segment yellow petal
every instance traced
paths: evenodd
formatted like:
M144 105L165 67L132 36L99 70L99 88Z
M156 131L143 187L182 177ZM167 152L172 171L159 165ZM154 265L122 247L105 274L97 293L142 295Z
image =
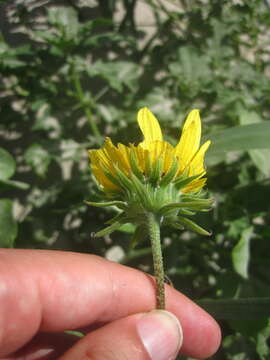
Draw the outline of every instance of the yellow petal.
M189 175L191 176L206 172L205 171L204 166L204 159L205 153L210 145L211 143L212 142L208 140L201 146L199 150L195 155L193 159L191 160L190 164L190 168Z
M192 110L189 114L185 122L180 140L175 149L175 154L179 159L181 166L181 168L185 168L198 150L199 149L201 134L201 122L199 112L198 110Z
M105 144L104 147L104 151L112 169L113 169L113 165L111 164L117 165L120 169L121 170L127 174L128 174L130 167L128 160L126 156L126 148L123 144L118 144L118 148L113 145L110 138L106 138ZM114 169L112 172L114 173Z
M187 186L184 189L180 190L184 193L196 192L200 190L205 184L207 179L205 178L201 178L203 179L197 179L193 181Z
M147 159L148 155L148 151L143 148L144 147L140 145L143 143L141 143L136 147L133 148L136 150L136 153L138 161L139 167L144 174L146 170Z
M109 160L106 152L104 148L97 150L90 150L90 159L93 164L94 165L98 167L98 166L100 162L109 172L113 170L113 169Z
M98 168L102 167L111 174L114 175L115 171L113 165L112 159L112 155L110 151L108 151L108 147L110 143L113 146L109 138L106 138L105 144L102 149L94 150L89 150L89 155L91 163L91 167L93 167L93 166Z
M99 160L100 162L99 157L99 153L100 155L102 151L100 150L89 150L88 152L90 160L90 163L91 167L96 166L98 166Z
M165 175L171 167L172 163L173 163L174 155L174 149L172 145L168 143L166 143L166 146L164 152L164 166L163 170Z
M173 160L174 153L174 149L172 145L165 141L156 141L149 143L147 150L151 153L150 154L151 166L154 166L154 163L160 159L164 160L163 161L163 166L162 173L166 173L170 167Z
M139 126L144 136L144 141L141 143L143 147L147 146L147 143L158 140L162 141L163 138L159 123L155 116L152 113L147 107L143 107L145 108L140 109L137 116L137 120L139 124Z
M129 160L130 148L120 143L118 145L118 149L119 157L121 157L121 162L123 166L127 173L131 168Z
M108 190L119 190L120 188L114 184L106 177L101 169L95 166L92 166L92 170L95 177L98 182L103 186L105 191Z

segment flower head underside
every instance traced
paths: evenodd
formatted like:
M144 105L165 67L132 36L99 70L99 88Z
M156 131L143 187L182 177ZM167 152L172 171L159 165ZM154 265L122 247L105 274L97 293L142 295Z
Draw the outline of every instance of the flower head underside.
M165 309L165 298L164 275L160 236L160 226L165 225L178 229L188 228L202 235L209 235L211 234L190 219L197 211L206 211L210 209L213 201L205 198L202 189L206 182L204 162L205 153L211 143L207 141L200 147L201 133L201 122L198 110L192 110L185 121L180 139L175 147L163 139L163 135L158 121L148 108L144 107L138 113L137 120L144 137L143 141L136 145L131 143L127 146L120 143L114 145L110 138L106 137L104 146L97 150L89 150L91 168L103 194L110 201L102 202L87 202L88 205L101 207L116 206L119 211L116 216L107 221L108 226L94 234L95 237L101 237L110 234L116 230L120 230L123 225L129 223L135 225L135 229L130 246L132 248L149 235L153 256L153 262L157 288L157 309Z
M138 123L144 137L143 141L136 145L131 143L127 146L119 143L115 147L110 138L106 138L104 146L97 150L89 150L90 162L93 173L103 193L109 201L100 203L88 202L91 206L117 206L121 212L114 218L109 221L110 226L98 232L95 236L102 236L116 230L126 223L132 223L136 225L135 238L145 236L145 221L147 214L152 213L164 224L180 229L187 227L201 234L208 235L210 234L186 216L193 216L196 211L206 211L210 209L212 204L212 199L205 199L202 189L206 182L204 162L205 153L210 144L209 140L200 147L201 131L201 122L198 110L192 110L185 121L179 142L175 147L164 140L157 118L145 107L138 112Z
M175 147L163 140L162 132L158 121L148 108L144 107L138 113L137 121L145 139L137 145L131 144L127 146L119 143L115 147L110 138L106 138L104 146L101 149L89 151L91 167L95 177L100 185L102 190L110 197L117 197L126 191L126 186L119 177L119 173L125 175L125 178L132 180L133 176L138 177L144 183L149 183L157 187L168 182L175 182L184 177L193 178L193 180L187 183L181 190L182 193L193 193L199 191L204 185L206 181L204 163L204 155L210 144L210 141L205 142L200 148L201 130L201 122L198 110L192 110L189 114L185 122L179 142Z

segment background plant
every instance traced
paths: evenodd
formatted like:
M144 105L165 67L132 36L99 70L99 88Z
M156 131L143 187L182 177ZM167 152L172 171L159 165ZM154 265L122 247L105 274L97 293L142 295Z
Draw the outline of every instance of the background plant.
M129 241L132 225L123 227L122 231L103 239L92 239L90 233L101 229L105 221L114 214L111 210L87 208L83 200L99 200L90 176L86 149L98 147L105 135L123 143L139 141L135 118L138 108L147 105L158 117L171 143L177 143L181 123L189 110L200 107L205 137L214 141L207 156L208 172L208 187L216 202L214 212L203 214L199 222L214 233L209 239L187 231L181 232L165 229L162 233L166 272L176 288L195 299L211 298L219 299L257 297L265 298L270 296L269 250L270 146L269 62L270 54L269 40L270 8L268 1L225 1L221 0L161 1L112 0L108 1L69 1L64 4L59 1L18 1L1 1L0 83L0 245L4 247L47 248L89 252L115 258L128 265L151 271L151 255L149 241L142 242L134 249L130 249ZM245 359L266 359L270 356L267 344L270 333L269 318L262 312L255 318L256 307L243 303L239 309L222 306L215 311L223 328L224 339L222 347L214 359L238 360Z

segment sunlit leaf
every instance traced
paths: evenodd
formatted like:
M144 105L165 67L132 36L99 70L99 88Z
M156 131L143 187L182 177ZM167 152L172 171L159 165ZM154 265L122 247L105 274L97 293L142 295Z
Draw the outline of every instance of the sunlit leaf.
M249 275L248 274L248 269L250 258L250 247L249 243L253 233L253 228L252 226L243 230L241 237L239 241L233 249L232 252L232 259L234 268L237 273L244 278L247 279Z
M270 123L266 121L258 124L244 125L226 129L217 133L212 134L206 138L210 139L212 143L206 155L211 161L211 157L216 157L230 151L247 151L253 149L261 149L270 148Z
M8 179L14 174L16 166L16 163L14 159L7 151L2 148L0 148L0 180L6 180Z
M27 150L24 155L25 157L26 162L33 167L34 171L40 176L44 176L50 163L51 159L49 154L47 150L40 145L38 144L32 144Z
M11 200L7 199L0 199L0 247L12 247L14 243L14 241L17 235L17 224L15 220L14 219L12 211L13 205Z

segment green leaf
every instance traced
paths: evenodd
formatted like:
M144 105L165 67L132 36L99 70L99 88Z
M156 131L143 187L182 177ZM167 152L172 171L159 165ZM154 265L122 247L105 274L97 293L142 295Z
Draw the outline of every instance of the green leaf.
M16 168L16 163L14 159L7 151L2 148L0 148L0 180L6 180L10 178L14 173Z
M29 165L33 167L34 171L40 176L44 176L50 163L51 159L50 155L47 150L42 147L41 145L37 144L32 144L26 151L24 156L26 161Z
M7 248L12 247L15 239L17 235L17 224L15 220L14 219L12 211L13 204L11 200L7 199L0 199L0 247L3 247Z
M200 173L199 175L196 175L188 177L185 174L176 180L174 182L175 185L179 190L183 188L189 184L194 180L200 177Z
M100 77L106 80L113 89L119 92L123 92L123 85L124 85L131 89L135 86L137 79L138 72L139 68L136 64L129 62L122 61L108 62L104 62L100 60L90 65L87 71L90 76L95 76Z
M202 200L196 200L183 202L171 203L162 207L160 210L162 212L173 209L177 209L186 208L193 210L199 210L197 211L204 210L209 210L211 207L213 203L213 199L206 199Z
M90 206L99 207L107 207L116 206L122 209L126 207L126 203L122 201L118 201L102 202L97 202L85 201L86 204Z
M173 179L175 176L178 169L178 162L174 156L173 159L173 160L169 170L168 171L163 177L160 182L160 186L165 186L169 184Z
M48 9L48 18L50 22L50 23L60 28L64 31L65 37L68 40L70 40L76 36L78 32L79 28L79 24L77 16L77 12L71 7L53 7Z
M212 143L207 153L207 157L215 156L216 157L218 153L233 151L246 151L252 149L257 149L270 148L270 122L264 122L257 124L253 124L234 127L212 134L207 137Z
M117 230L125 233L133 234L135 230L135 225L134 225L130 223L125 223L127 224L124 224Z
M177 217L178 221L186 227L202 235L209 236L212 234L210 233L191 220L187 218L183 217Z
M121 185L121 187L127 190L132 191L132 183L130 179L126 175L116 164L112 164L115 170L115 176Z
M270 149L255 149L253 150L249 150L248 152L254 164L267 178L270 177ZM262 123L261 119L257 113L253 111L252 112L245 109L241 107L240 106L238 110L239 114L240 124L241 124L245 125L257 123L256 124ZM269 136L270 138L270 133Z
M245 320L262 319L270 316L270 298L269 297L265 298L251 298L229 299L224 299L212 300L208 299L202 300L197 301L197 303L214 317L217 319L222 319Z
M140 181L142 181L144 180L144 176L140 169L138 165L138 162L133 148L132 148L129 155L129 158L132 171L135 175L136 176L137 176Z
M124 212L120 212L118 213L114 216L105 222L107 224L113 224L113 223L122 221L125 217L125 216Z
M168 227L172 227L178 230L184 230L184 226L177 222L169 221L165 221L165 225L170 226Z
M27 190L30 186L29 184L19 181L7 180L0 180L0 184L4 184L3 185L19 189L23 190Z
M268 322L265 328L264 327L261 331L257 331L256 337L257 337L256 345L256 349L258 353L261 357L261 359L267 359L267 358L269 354L269 346L268 341L270 337L270 320L268 317Z
M232 260L235 271L246 280L248 277L248 267L250 258L250 254L249 243L253 233L253 227L251 226L243 230L241 237L239 241L233 249L232 252Z
M135 191L140 199L144 207L147 208L151 207L152 205L151 197L149 195L149 191L148 193L147 187L144 186L134 174L131 174L132 183L133 187L133 192Z
M179 86L184 90L188 89L189 95L195 95L200 89L202 85L210 81L210 71L209 67L207 63L207 57L199 53L195 47L191 46L181 46L177 54L177 62L172 62L169 66L169 70L171 74L175 79L175 81L179 82Z
M149 180L152 184L156 185L161 176L163 168L163 159L161 158L157 159L157 160L153 166L150 170L149 176Z
M117 221L115 222L109 226L101 230L94 234L93 233L93 237L102 237L106 235L108 235L117 230L119 230L122 225L123 225L124 221Z
M170 122L175 125L175 113L173 109L175 105L178 101L178 99L173 98L169 92L168 93L165 87L160 87L159 85L155 86L152 84L150 92L146 93L143 99L139 100L137 104L137 108L143 107L147 104L148 107L156 114L158 114L160 119L166 119L166 121ZM177 123L177 128L179 132L179 126ZM167 138L168 140L168 133Z
M249 151L249 154L255 166L263 173L266 178L269 178L270 176L270 149L255 149Z
M130 241L129 250L134 249L138 243L145 240L148 236L148 232L145 226L143 225L138 226L135 228L136 227L132 224L131 224L133 227L133 235Z

